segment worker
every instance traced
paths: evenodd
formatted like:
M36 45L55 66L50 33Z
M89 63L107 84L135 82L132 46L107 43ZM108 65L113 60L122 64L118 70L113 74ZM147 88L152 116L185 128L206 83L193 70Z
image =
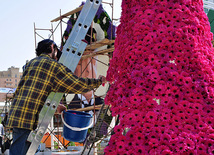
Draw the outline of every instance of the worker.
M99 87L102 83L106 83L106 78L100 75L98 79L80 78L73 74L71 70L62 64L57 62L57 52L59 51L54 41L46 39L39 42L36 49L36 53L37 57L33 59L26 64L25 70L17 88L14 94L14 98L9 111L7 123L7 127L13 128L13 143L12 143L9 151L10 155L25 155L29 147L27 144L27 139L31 131L36 129L38 122L39 113L43 107L46 100L48 96L51 92L68 93L72 93L76 94L85 93L95 88ZM61 103L57 108L59 113L60 112L66 109Z
M4 125L5 127L3 120L0 124L0 144L2 154L3 152L3 147L2 143L4 138Z

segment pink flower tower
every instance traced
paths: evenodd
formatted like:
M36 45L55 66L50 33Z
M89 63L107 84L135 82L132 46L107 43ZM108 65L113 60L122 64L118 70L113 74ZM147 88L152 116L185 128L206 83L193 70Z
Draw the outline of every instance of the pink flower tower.
M115 126L114 133L111 137L109 144L105 149L106 155L169 155L210 155L214 154L214 53L211 41L213 38L207 16L203 11L203 0L122 0L122 10L121 23L118 27L115 48L108 72L107 78L112 84L105 100L107 104L112 105L111 109L114 116L119 115L119 124Z

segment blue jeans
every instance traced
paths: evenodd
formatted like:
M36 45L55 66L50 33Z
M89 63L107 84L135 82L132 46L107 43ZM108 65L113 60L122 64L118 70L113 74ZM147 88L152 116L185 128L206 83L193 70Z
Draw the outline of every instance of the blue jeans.
M31 130L19 128L13 128L13 142L10 147L9 152L10 155L26 155L27 152L30 145L29 141L28 143L27 140L27 139L31 131Z

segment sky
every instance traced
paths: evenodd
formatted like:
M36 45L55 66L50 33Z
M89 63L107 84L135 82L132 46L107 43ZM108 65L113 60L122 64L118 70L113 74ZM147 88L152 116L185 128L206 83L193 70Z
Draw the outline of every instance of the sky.
M8 70L11 66L18 67L20 72L22 72L22 67L26 62L26 60L29 60L35 57L35 42L34 23L36 28L37 29L51 29L51 24L53 25L53 29L57 28L54 35L54 39L57 45L60 45L60 39L61 35L59 26L57 27L59 22L52 22L50 21L60 16L60 11L61 9L61 15L73 10L79 6L83 0L38 0L34 1L24 0L11 0L7 1L3 0L0 0L0 11L1 9L0 20L0 71L4 71ZM119 19L121 15L121 4L122 0L114 0L113 15L113 19ZM35 30L39 35L36 35L36 40L37 42L41 40L40 35L45 38L45 39L49 37L51 33L47 30ZM110 17L112 13L112 7L108 4L103 4L103 8L106 10ZM62 26L63 32L65 29L67 24L63 24ZM107 2L111 3L113 0L103 0L103 2ZM63 20L67 23L67 18Z

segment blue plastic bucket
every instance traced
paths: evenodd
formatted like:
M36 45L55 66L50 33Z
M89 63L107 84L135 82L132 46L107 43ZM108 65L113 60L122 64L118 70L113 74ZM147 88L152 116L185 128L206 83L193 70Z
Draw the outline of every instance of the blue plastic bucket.
M94 123L90 123L92 118L92 115L88 113L78 111L68 110L63 112L64 114L64 120L62 115L62 120L64 124L63 129L63 136L66 140L76 142L83 142L85 139L87 134L88 128L90 128L93 124Z

